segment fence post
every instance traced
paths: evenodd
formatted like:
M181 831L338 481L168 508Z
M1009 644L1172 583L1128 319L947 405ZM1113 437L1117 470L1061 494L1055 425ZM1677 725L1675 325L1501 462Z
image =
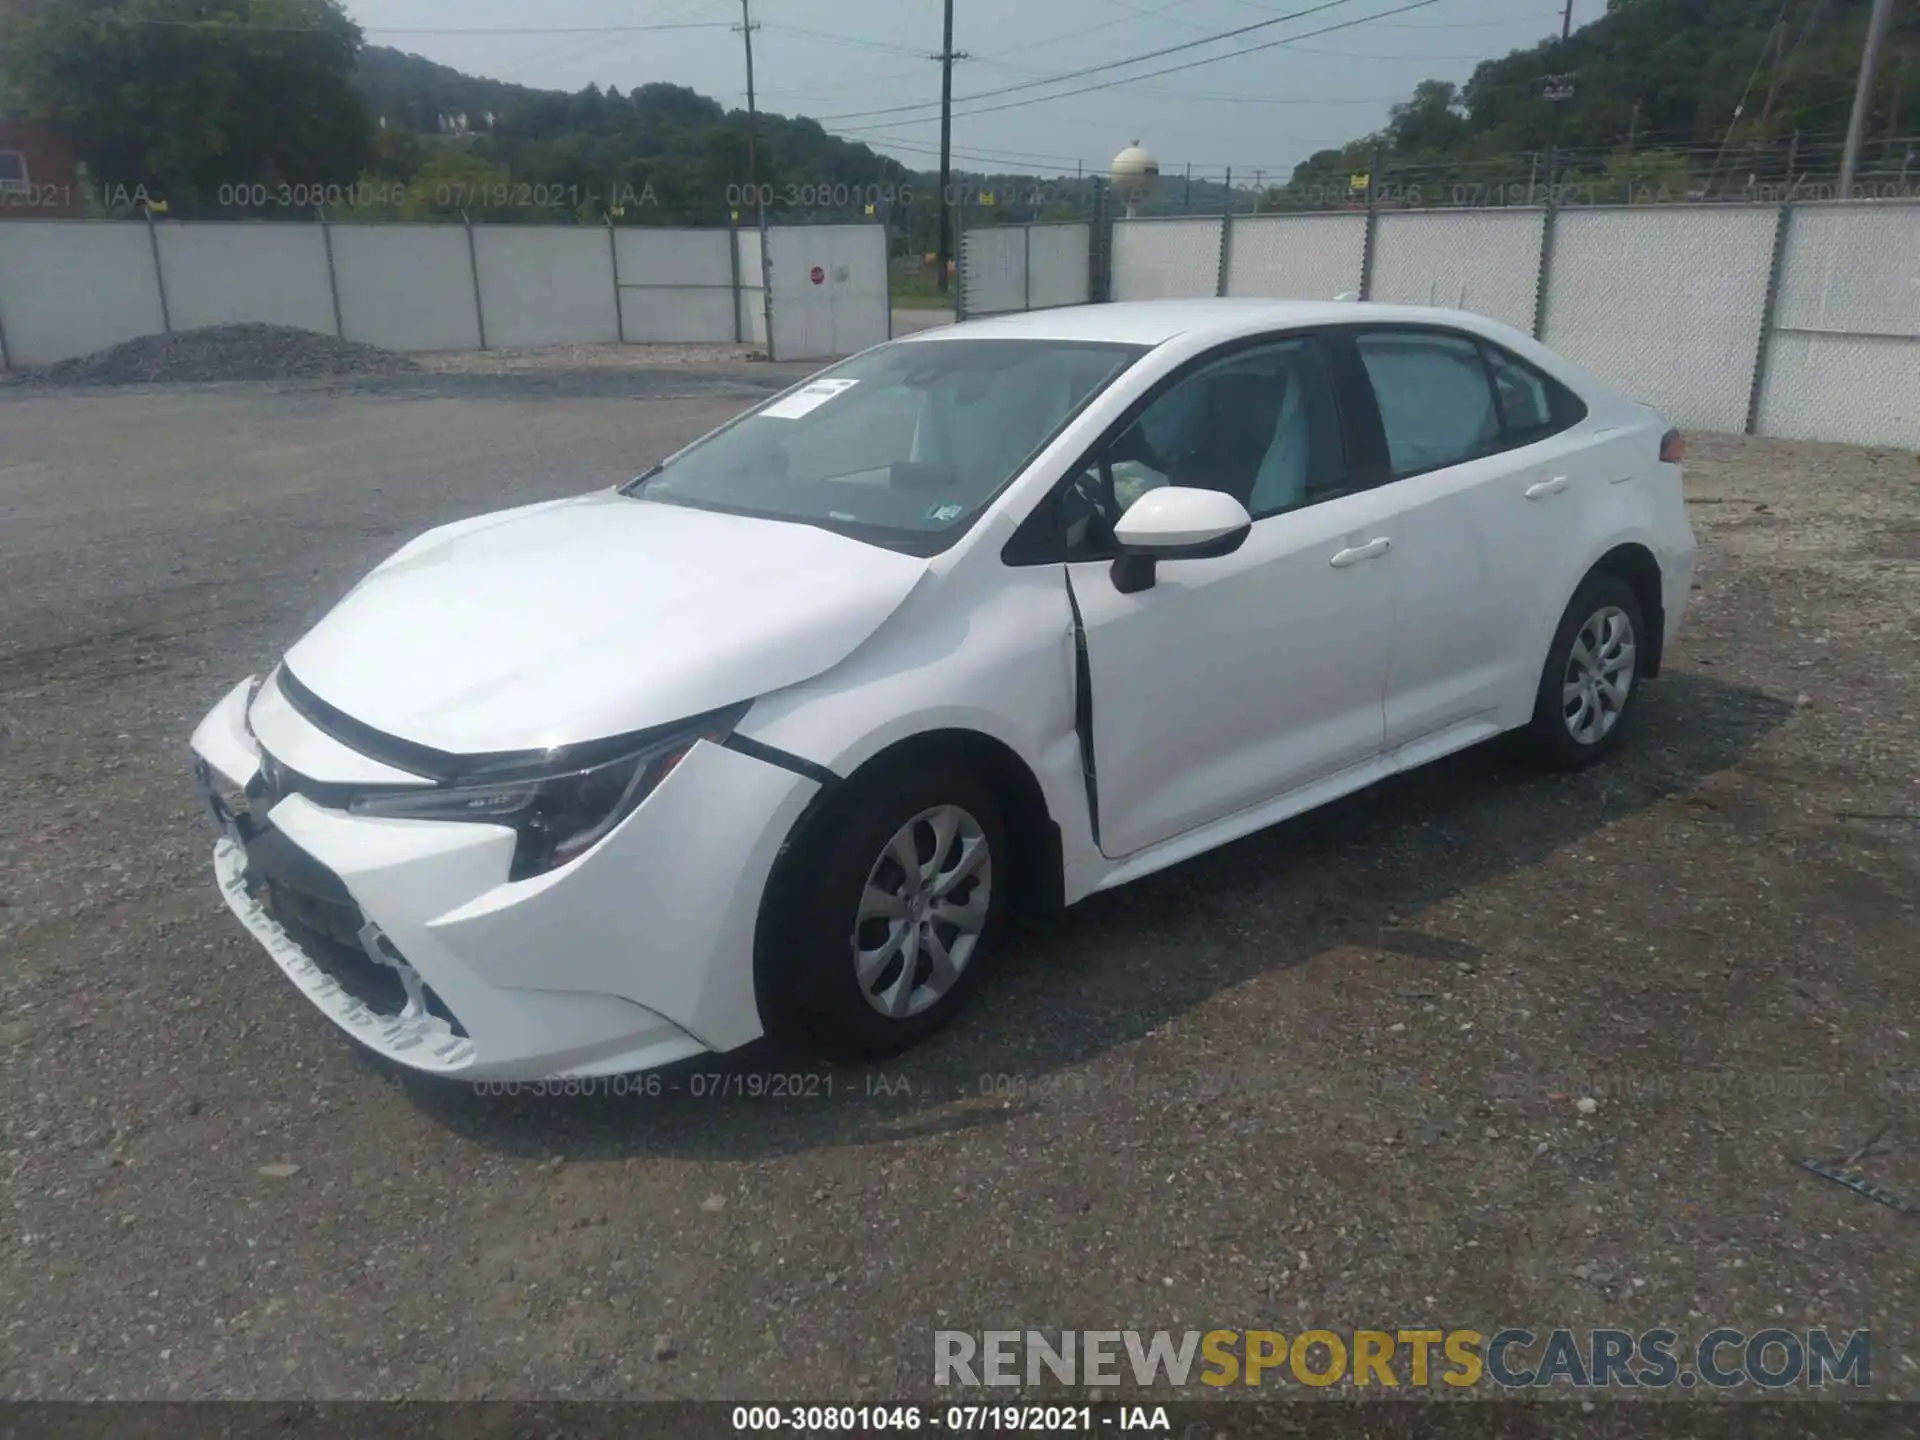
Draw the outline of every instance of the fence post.
M951 247L956 267L951 293L956 324L964 322L967 317L966 306L965 283L968 268L966 257L968 243L962 207L955 207L961 213L961 222L955 232ZM936 267L939 261L936 251Z
M12 366L7 343L4 321L4 317L0 315L0 370L11 370Z
M1543 214L1543 224L1532 331L1533 337L1538 340L1543 338L1557 224L1558 209L1551 190L1549 190Z
M146 221L159 301L162 312L164 333L171 334L173 330L164 276L164 269L157 237L157 230L152 209L149 205L146 210Z
M1372 152L1367 180L1367 202L1358 296L1361 302L1371 301L1377 239L1378 220L1379 168L1382 157L1380 147L1375 146Z
M336 335L344 339L344 327L334 251L331 238L331 226L322 206L318 210L322 231L324 252L329 284L332 311L336 326Z
M1792 221L1793 205L1789 202L1780 206L1772 248L1746 416L1745 434L1758 434L1759 414L1768 367L1786 247Z
M617 240L613 218L610 212L605 214L610 254L612 282L612 294L616 319L616 329L618 341L623 346L626 342Z
M884 199L877 202L875 207L876 219L882 228L883 268L887 314L887 338L890 342L894 337L892 265L892 246L893 236L890 203Z
M480 347L483 351L489 348L486 335L482 290L477 259L477 246L474 234L474 228L468 213L462 210L463 224L465 228L470 262L470 269Z
M735 339L735 344L744 344L745 338L743 307L745 302L739 250L740 228L738 224L738 211L733 211L733 224L730 227L730 261L732 284Z
M1089 231L1089 303L1104 303L1109 302L1111 285L1110 262L1111 241L1105 213L1105 189L1097 175L1092 181L1093 211Z
M1031 311L1031 245L1032 225L1030 221L1023 229L1023 310Z
M772 268L770 233L764 196L755 195L760 241L760 274L762 289L762 307L766 336L765 350L767 363L776 361L774 305L771 292Z
M1225 297L1228 292L1228 268L1230 261L1231 233L1234 222L1232 180L1232 171L1230 166L1226 171L1224 208L1220 220L1221 227L1217 259L1216 297Z

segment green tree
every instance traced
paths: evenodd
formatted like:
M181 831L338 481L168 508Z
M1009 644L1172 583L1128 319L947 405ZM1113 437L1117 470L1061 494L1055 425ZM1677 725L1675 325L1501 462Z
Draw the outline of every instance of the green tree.
M322 186L352 182L370 158L373 125L351 82L362 33L336 0L0 0L0 83L18 110L67 133L105 192L140 190L167 201L175 214L205 213L217 207L223 185Z

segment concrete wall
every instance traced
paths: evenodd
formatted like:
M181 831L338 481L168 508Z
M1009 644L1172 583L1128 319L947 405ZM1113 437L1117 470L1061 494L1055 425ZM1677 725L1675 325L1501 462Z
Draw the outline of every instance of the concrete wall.
M332 241L345 337L402 352L454 351L480 348L481 334L467 234L462 227L433 225L361 225L332 227Z
M165 329L149 234L144 225L79 221L10 221L0 225L0 333L4 333L9 361L15 367L49 364Z
M721 230L631 228L617 231L620 315L627 339L655 342L733 343L743 336L736 314L731 231Z
M312 224L159 224L155 229L172 325L178 331L247 321L286 325L327 333L336 331L323 228Z
M758 230L741 229L733 231L733 238L738 254L738 268L740 287L737 299L740 333L745 341L764 348L768 341L762 236Z
M1920 203L1882 200L1774 206L1720 205L1488 209L1159 219L1114 222L1109 296L1113 301L1215 294L1225 223L1226 294L1330 298L1349 289L1376 301L1472 310L1541 336L1547 344L1685 428L1920 449ZM1020 257L1012 240L989 229L966 234L963 285L970 307L1019 308ZM1361 284L1369 226L1374 234L1369 284Z
M529 348L549 345L611 343L620 338L615 307L613 244L607 229L572 226L484 226L472 231L487 345L499 348Z
M409 353L604 343L768 343L758 231L538 226L221 223L20 221L0 225L0 331L14 368L51 363L145 335L247 321L289 325ZM889 331L885 232L879 225L780 227L770 232L777 267L776 300L787 308L775 325L782 359L834 358L882 341Z

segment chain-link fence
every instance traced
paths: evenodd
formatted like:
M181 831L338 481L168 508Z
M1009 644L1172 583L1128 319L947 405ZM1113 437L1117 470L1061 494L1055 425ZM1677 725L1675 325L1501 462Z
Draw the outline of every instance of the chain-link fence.
M1455 308L1480 313L1530 332L1536 317L1545 211L1537 210L1436 211L1382 214L1377 219L1368 298L1382 302Z
M1339 297L1474 311L1536 336L1610 383L1693 429L1920 448L1920 290L1911 269L1920 249L1920 202L1868 201L1783 205L1590 206L1150 218L1112 222L1108 272L1101 276L1102 226L1087 227L1087 256L1095 300L1133 300L1224 295L1327 299ZM1017 227L992 227L966 233L967 295L1023 297L1007 277ZM1078 227L1061 227L1060 245L1078 245ZM1007 308L1041 308L1038 292Z
M1916 277L1916 257L1920 257L1920 208L1837 203L1831 206L1795 207L1782 215L1779 268L1770 344L1755 398L1755 428L1761 434L1808 437L1920 448L1920 277Z
M1713 206L1571 211L1558 215L1549 232L1542 340L1609 383L1659 409L1678 426L1737 432L1745 427L1758 353L1778 211Z
M1364 215L1279 215L1232 218L1227 243L1228 264L1225 291L1227 295L1329 299L1360 292L1367 236L1367 221Z
M1223 235L1226 222L1221 216L1121 220L1113 223L1108 298L1120 300L1213 296L1220 293Z
M1006 312L1086 304L1091 298L1091 250L1093 226L1083 223L995 226L964 231L961 241L960 309L963 317L977 317Z

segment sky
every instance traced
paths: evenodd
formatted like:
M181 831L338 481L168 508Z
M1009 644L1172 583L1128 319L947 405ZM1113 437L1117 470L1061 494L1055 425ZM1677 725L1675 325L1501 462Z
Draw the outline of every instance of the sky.
M955 64L954 151L956 167L1061 174L1102 170L1119 150L1138 139L1158 158L1163 173L1220 179L1230 166L1237 184L1282 181L1306 155L1378 129L1421 78L1466 80L1478 62L1557 34L1562 14L1554 0L955 0L955 50L971 57ZM393 46L473 74L571 92L592 83L628 90L658 80L686 85L733 108L747 98L738 0L353 0L345 1L370 43ZM920 170L937 165L943 0L752 0L756 92L762 109L817 118L831 132L864 141ZM1180 46L1154 59L1036 87L1033 81ZM1600 17L1605 0L1574 0L1573 25ZM1262 27L1237 37L1194 46L1189 42L1248 26Z

